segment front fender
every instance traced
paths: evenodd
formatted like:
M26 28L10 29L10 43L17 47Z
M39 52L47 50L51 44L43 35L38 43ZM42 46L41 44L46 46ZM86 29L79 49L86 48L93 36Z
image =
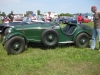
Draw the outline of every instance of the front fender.
M2 44L5 45L6 42L11 38L15 36L19 36L25 39L25 43L27 44L28 42L25 36L24 35L24 34L17 32L16 33L12 33L7 35L4 39Z

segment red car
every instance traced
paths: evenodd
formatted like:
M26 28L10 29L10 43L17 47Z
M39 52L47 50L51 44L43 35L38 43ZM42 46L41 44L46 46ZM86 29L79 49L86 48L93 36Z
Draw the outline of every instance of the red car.
M14 21L22 21L24 19L20 18L14 18Z
M4 19L4 23L9 23L9 20L8 19Z
M91 19L85 18L83 19L83 23L87 23L91 21L89 20Z

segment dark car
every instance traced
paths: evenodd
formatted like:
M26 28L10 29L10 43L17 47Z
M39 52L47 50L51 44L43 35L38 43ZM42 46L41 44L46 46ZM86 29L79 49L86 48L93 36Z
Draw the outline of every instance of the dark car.
M69 18L66 18L62 20L62 23L65 24L69 23Z
M65 20L67 19L65 17L61 17L60 19L59 17L59 23L63 23L64 19Z
M7 34L8 29L12 26L16 25L17 24L21 22L14 22L12 23L11 21L10 23L6 23L0 24L0 34L4 36L8 35Z
M70 23L77 23L77 18L71 17L65 19L61 22L65 24Z
M6 36L5 37L3 42L3 46L5 46L6 50L8 53L9 54L17 54L22 53L25 49L25 45L26 47L28 43L31 42L43 44L44 46L51 47L55 46L59 44L63 44L70 43L75 43L77 47L87 47L89 43L89 41L92 35L92 28L86 25L72 24L68 24L63 27L63 28L57 23L52 22L48 23L44 22L36 22L28 21L30 22L25 22L10 26L8 30L7 31L8 35Z
M31 22L31 19L27 17L26 17L22 20L24 21L19 22L21 21L17 22L17 21L6 23L0 24L0 34L4 36L5 36L9 33L6 32L10 29L9 28L14 26L17 25L21 24L24 25L24 23ZM36 21L37 21L37 20L36 19ZM39 22L39 21L38 20L38 22Z

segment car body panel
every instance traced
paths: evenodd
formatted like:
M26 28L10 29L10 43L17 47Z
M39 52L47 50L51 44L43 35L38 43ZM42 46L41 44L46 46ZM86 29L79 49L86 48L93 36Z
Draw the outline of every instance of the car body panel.
M48 23L44 22L40 23L40 22L35 23L33 22L29 22L31 23L26 23L16 24L15 26L11 27L11 33L8 34L5 38L3 42L3 45L11 38L15 36L20 36L24 38L27 43L30 42L43 43L41 41L42 37L41 39L42 33L46 30L53 29L54 30L58 33L59 39L58 44L70 43L74 43L76 38L78 34L83 33L87 33L91 38L92 32L91 33L92 29L92 28L86 25L72 24L68 24L64 27L62 29L62 26L61 28L59 24L55 23ZM67 29L69 25L70 28L67 30ZM89 29L85 29L88 28L89 27Z
M80 48L86 47L88 46L90 39L92 35L92 28L86 25L78 24L70 23L66 25L63 27L61 27L58 23L46 22L33 22L29 21L31 22L25 22L9 26L9 28L5 30L7 34L4 38L3 42L2 43L3 47L4 45L8 54L18 54L23 52L27 46L29 42L38 43L48 47L54 47L58 45L64 45L68 43L73 43L78 47L82 47Z

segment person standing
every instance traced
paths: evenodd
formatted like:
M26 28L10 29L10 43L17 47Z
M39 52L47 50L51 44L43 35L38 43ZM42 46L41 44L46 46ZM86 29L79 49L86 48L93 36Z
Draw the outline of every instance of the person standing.
M100 50L100 12L97 11L97 7L96 6L92 6L91 9L92 12L94 13L93 18L94 25L92 38L92 43L90 47L90 49L94 50L95 48L96 42L96 38L98 34L99 39L98 37L99 41L99 52Z
M8 15L9 19L9 22L13 22L14 16L13 11L10 11L12 12Z
M5 17L3 22L5 23L9 23L9 17L7 17L9 16Z
M48 12L47 16L46 17L46 22L50 22L51 20L51 16L50 18L51 12Z
M81 24L83 20L82 14L80 12L80 14L77 18L78 23Z

